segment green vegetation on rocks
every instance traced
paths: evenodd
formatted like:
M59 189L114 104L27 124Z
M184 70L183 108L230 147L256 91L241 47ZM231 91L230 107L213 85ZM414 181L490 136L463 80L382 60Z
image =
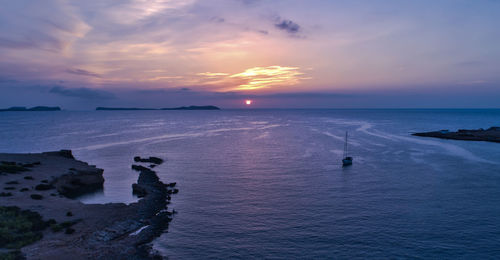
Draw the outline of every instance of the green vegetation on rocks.
M0 165L0 173L7 173L14 174L26 171L30 170L29 169L22 166L9 164L5 164L5 162L2 162Z
M27 210L22 210L17 207L0 207L0 248L14 249L18 249L24 246L32 243L42 238L42 230L47 227L47 223L43 221L41 216L35 212Z

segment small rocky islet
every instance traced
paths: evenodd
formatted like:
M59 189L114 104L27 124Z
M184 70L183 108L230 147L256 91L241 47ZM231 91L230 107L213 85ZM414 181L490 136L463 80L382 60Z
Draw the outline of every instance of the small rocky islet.
M0 259L59 259L63 258L82 259L157 259L163 258L151 249L151 241L166 231L175 211L168 211L168 205L171 199L171 195L177 193L176 183L162 183L154 171L144 165L136 169L139 173L137 182L132 185L133 192L137 194L140 190L140 201L128 205L121 203L95 204L83 204L74 197L101 189L104 183L103 170L75 159L69 150L62 151L33 154L0 154L0 183L2 191L0 195L0 224L3 228L0 232ZM164 160L157 157L143 158L135 157L134 162L157 166Z
M472 141L482 141L495 142L500 143L500 127L491 127L487 129L475 129L471 130L463 129L459 129L458 131L454 132L447 130L413 133L412 135L416 136L427 137L431 137L445 139L461 140Z

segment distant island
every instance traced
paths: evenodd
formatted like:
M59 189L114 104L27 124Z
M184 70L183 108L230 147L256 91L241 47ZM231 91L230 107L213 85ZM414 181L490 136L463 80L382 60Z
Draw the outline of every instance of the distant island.
M191 106L185 107L187 106L181 106L183 107L167 108L162 108L158 109L154 108L122 108L102 107L97 107L96 110L109 110L113 111L120 110L118 111L131 110L220 110L220 108L215 106Z
M448 130L444 130L428 132L414 133L411 135L418 136L427 137L431 137L445 139L463 140L470 141L477 141L500 142L500 127L491 127L485 130L483 129L471 130L461 129L456 132L451 132Z
M15 111L23 112L36 111L61 111L61 108L57 106L57 107L38 106L29 108L23 107L12 107L5 109L0 109L0 112Z

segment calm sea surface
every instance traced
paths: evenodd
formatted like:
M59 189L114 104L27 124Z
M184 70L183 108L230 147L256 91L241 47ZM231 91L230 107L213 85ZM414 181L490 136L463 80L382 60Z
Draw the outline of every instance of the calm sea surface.
M0 152L38 152L71 148L77 158L105 169L105 192L81 198L85 203L132 202L137 199L131 195L131 184L137 180L138 174L130 169L133 156L159 156L168 160L156 169L163 182L177 182L180 190L169 207L179 212L166 233L156 240L155 248L174 259L268 258L273 259L307 258L311 259L402 258L488 259L500 257L500 143L443 140L410 136L411 132L444 129L500 127L500 110L224 110L220 111L168 111L10 112L0 113ZM349 130L351 155L355 158L353 167L341 168L344 132Z

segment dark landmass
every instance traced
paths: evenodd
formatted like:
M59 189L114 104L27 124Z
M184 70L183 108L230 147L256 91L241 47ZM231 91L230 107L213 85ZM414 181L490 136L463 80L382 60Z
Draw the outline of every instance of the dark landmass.
M19 112L39 111L59 111L62 109L59 107L53 107L41 106L37 106L35 107L30 108L22 107L12 107L5 109L0 109L0 112L14 111Z
M417 133L411 134L416 136L431 137L446 139L462 140L471 141L481 141L496 142L500 142L500 127L491 127L485 130L483 129L471 130L461 129L456 132L451 132L447 130L442 130L438 131Z
M187 107L183 106L184 107L170 108L163 108L160 110L219 110L221 109L215 106L191 106Z
M97 107L96 110L107 110L111 111L120 110L118 111L125 110L158 110L160 109L150 108L119 108L103 107Z
M121 108L101 107L97 107L96 110L105 110L110 111L117 110L121 111L128 110L219 110L221 109L215 106L187 106L189 107L183 106L183 107L169 108L163 108L159 109L151 108Z
M137 183L132 185L132 192L143 197L138 202L127 205L122 203L96 204L84 204L77 200L71 199L76 195L101 189L104 181L103 170L75 159L69 150L34 154L0 154L0 190L6 190L0 194L0 259L153 259L163 258L152 251L150 242L165 231L175 211L168 212L168 205L172 194L178 193L178 189L174 189L175 183L163 184L153 170L146 167L136 168L139 172ZM157 165L164 161L156 157L143 158L137 157L138 162L145 162Z

